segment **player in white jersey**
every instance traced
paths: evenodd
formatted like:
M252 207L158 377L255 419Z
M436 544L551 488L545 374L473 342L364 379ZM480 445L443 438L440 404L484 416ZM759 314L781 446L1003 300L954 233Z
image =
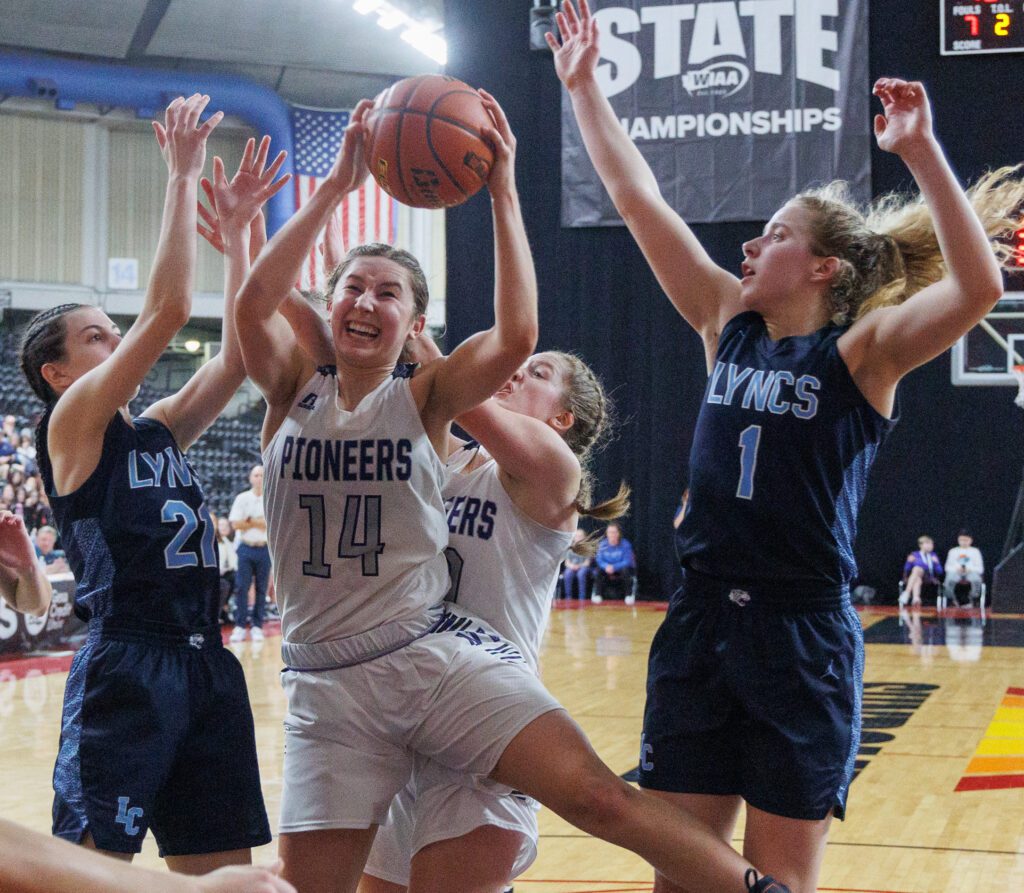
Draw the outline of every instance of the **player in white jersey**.
M587 365L571 354L547 352L535 355L486 403L459 419L459 424L480 438L481 443L455 441L447 463L451 475L443 490L448 516L451 588L447 599L474 613L520 649L534 673L561 562L573 541L580 513L611 521L628 509L628 491L623 487L615 498L591 508L586 459L608 424L607 402L601 385ZM434 762L417 760L413 781L396 797L375 840L359 893L399 893L409 887L433 889L445 883L453 890L498 891L532 864L537 852L536 802L519 792L476 785Z
M343 197L365 179L366 100L355 108L338 160L319 189L265 248L238 296L237 323L247 369L269 403L263 432L268 533L282 613L284 684L288 701L280 847L287 879L305 893L355 890L376 830L395 794L407 783L416 753L463 775L494 780L530 794L579 827L638 852L663 873L710 891L740 891L751 870L747 861L690 817L634 790L601 763L578 728L530 671L514 646L441 608L449 580L444 554L449 537L441 491L450 421L495 394L529 356L537 337L536 283L513 178L514 137L493 98L481 94L496 123L484 133L497 152L490 178L496 249L495 325L408 378L392 376L403 347L420 336L425 325L426 281L415 259L386 245L366 246L352 250L328 282L335 366L317 369L297 350L291 329L278 312L314 240Z

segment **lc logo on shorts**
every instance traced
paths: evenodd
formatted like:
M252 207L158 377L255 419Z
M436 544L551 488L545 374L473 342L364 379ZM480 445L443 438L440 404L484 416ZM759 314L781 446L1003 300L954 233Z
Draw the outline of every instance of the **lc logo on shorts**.
M646 772L654 771L654 764L652 759L653 755L653 747L645 741L645 734L642 734L641 739L640 764L641 769Z
M137 819L141 819L145 811L139 807L133 807L129 808L129 797L118 797L118 812L115 819L115 823L124 825L124 830L127 835L133 837L138 835L141 829L135 824Z

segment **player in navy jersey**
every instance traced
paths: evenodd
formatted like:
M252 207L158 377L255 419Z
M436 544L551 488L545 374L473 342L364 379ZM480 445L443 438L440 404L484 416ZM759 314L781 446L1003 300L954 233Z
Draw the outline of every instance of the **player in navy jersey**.
M151 826L170 868L192 874L250 860L250 848L270 841L257 768L252 717L240 664L222 645L218 620L218 566L212 522L196 472L184 453L213 421L245 378L235 331L232 298L247 272L249 227L263 202L287 181L273 182L284 155L266 167L269 139L248 143L238 172L229 184L219 158L214 160L214 193L226 243L226 294L221 353L202 367L182 389L133 417L127 408L145 376L189 317L195 264L197 180L205 160L207 138L222 116L219 112L199 124L209 96L172 101L155 133L169 172L161 235L143 308L125 337L99 307L71 304L44 311L29 322L22 346L22 368L33 390L47 405L37 433L38 459L58 528L77 582L74 611L89 624L87 640L74 659L66 687L60 747L54 777L53 831L57 836L131 859Z
M758 237L743 245L742 280L714 264L688 227L662 198L654 175L622 129L597 83L598 28L585 0L578 11L567 1L557 17L561 41L548 34L558 75L566 87L590 157L619 211L674 306L703 338L709 375L690 456L690 504L677 536L685 581L652 645L641 757L641 785L699 816L725 840L730 839L742 801L746 802L745 854L798 891L814 891L831 816L843 818L859 737L863 652L861 626L849 600L856 518L872 459L896 420L896 386L903 375L944 351L986 315L1002 293L999 261L1010 253L988 242L1011 232L1024 191L1016 168L990 173L964 195L932 134L930 109L922 84L882 78L873 87L884 109L873 121L878 146L901 157L919 185L921 198L888 196L861 213L838 183L800 194L779 209ZM655 889L661 893L682 889L659 875Z
M515 140L497 102L481 93L495 123L482 134L496 149L489 181L495 232L495 323L445 357L414 370L396 366L404 347L423 333L428 292L422 269L411 255L383 244L352 249L328 282L333 364L318 366L299 352L289 324L277 313L316 237L342 199L366 179L363 150L369 101L358 103L334 166L317 191L261 253L238 297L237 322L247 368L269 403L263 432L266 514L282 621L283 682L288 702L280 839L286 877L303 891L354 891L378 825L410 776L414 758L431 759L460 775L491 779L532 796L583 829L630 848L678 880L689 878L705 891L767 890L748 862L685 813L633 789L601 763L578 728L530 671L517 648L476 620L442 607L450 579L445 554L450 530L442 495L450 422L497 392L530 355L537 337L536 283L513 176Z

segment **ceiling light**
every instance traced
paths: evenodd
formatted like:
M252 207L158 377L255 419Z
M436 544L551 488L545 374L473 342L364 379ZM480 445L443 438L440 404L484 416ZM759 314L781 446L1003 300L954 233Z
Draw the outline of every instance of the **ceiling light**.
M184 342L184 346L186 350L191 353L195 353L199 351L201 347L201 342L195 339L189 339Z
M353 9L365 16L375 12L377 25L387 31L402 27L401 38L419 51L441 65L447 64L447 44L443 36L443 30L435 27L433 22L429 23L418 21L387 0L353 0Z
M410 27L401 34L402 39L427 56L443 66L447 63L447 45L445 39L439 35L428 31L420 27Z
M411 24L411 20L406 14L399 10L392 8L383 8L378 11L378 16L377 25L386 30L391 30L401 25Z

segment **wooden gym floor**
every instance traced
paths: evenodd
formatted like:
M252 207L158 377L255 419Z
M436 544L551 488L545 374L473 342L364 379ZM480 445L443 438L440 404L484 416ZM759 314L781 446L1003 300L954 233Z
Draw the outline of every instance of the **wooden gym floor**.
M845 823L834 822L819 889L852 893L989 893L1024 888L1024 620L1022 616L965 612L899 614L895 609L875 608L862 612L867 642L864 739ZM615 604L556 607L545 641L541 667L546 684L584 727L602 758L624 776L636 768L648 645L664 613L664 605L640 604L633 608ZM49 831L52 768L58 740L61 700L69 657L53 656L0 663L0 814L41 831ZM638 858L578 832L549 812L542 811L540 855L531 869L515 882L517 893L626 893L652 890L651 872ZM279 639L271 633L265 643L234 646L246 671L255 715L262 776L272 825L276 824L281 782L283 697L279 683ZM148 865L161 864L151 837L138 861ZM257 861L270 861L277 846L272 844L256 854Z

